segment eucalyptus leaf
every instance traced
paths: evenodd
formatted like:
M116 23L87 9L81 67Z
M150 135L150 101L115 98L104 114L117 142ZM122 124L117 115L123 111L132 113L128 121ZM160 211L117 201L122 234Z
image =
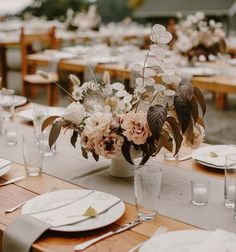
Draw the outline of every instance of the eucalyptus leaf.
M92 153L94 159L97 161L99 160L99 156L94 150Z
M82 154L85 159L88 159L88 154L85 148L83 147L81 147Z

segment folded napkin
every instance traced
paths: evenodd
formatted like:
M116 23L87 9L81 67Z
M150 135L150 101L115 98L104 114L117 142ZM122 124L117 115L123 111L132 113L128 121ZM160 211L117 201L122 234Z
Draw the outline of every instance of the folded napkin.
M227 232L223 230L217 229L219 230L214 231L205 241L198 246L192 249L191 248L191 252L235 252L236 250L236 235L232 233Z
M46 210L36 213L29 215L22 215L15 220L4 232L3 237L3 252L29 252L32 244L47 230L52 227L56 227L65 225L69 225L83 221L92 217L93 216L85 216L85 214L89 208L95 209L98 215L105 212L120 202L120 199L107 193L92 191L81 198L61 207L59 206L53 210Z
M8 160L1 158L0 159L0 169L5 167L6 166L11 164L12 162Z
M48 229L50 228L50 225L28 215L22 215L16 219L12 224L7 227L3 234L3 246L2 251L5 252L29 252L32 244Z

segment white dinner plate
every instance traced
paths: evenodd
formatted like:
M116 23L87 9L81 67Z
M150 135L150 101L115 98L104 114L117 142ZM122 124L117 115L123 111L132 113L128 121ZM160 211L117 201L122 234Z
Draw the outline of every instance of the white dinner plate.
M229 154L236 154L236 146L234 145L208 145L210 146L201 147L197 149L192 152L192 158L197 162L206 166L219 169L224 169L225 167L225 156ZM212 153L212 152L217 154L219 156L215 157L211 157L210 153Z
M170 232L156 237L151 239L144 243L144 245L140 248L139 252L190 252L192 248L194 248L198 245L199 245L206 240L211 233L211 231L189 230L185 231L182 231Z
M16 107L21 106L27 103L27 98L23 96L15 95L14 98L14 106Z
M47 209L51 209L59 205L59 206L73 201L79 198L84 193L85 189L74 189L70 190L63 190L44 194L36 197L26 203L22 209L22 214L29 214L35 212L43 211ZM103 227L108 225L114 222L120 218L124 213L125 209L125 205L123 201L121 201L106 212L94 218L91 218L81 222L71 225L63 226L55 228L52 228L52 230L66 232L71 232L86 231L95 229ZM109 195L109 197L116 197L110 194L101 192L104 196ZM89 189L85 191L90 191Z
M17 115L26 120L33 121L33 108L31 109L27 109L19 112ZM62 115L65 110L65 108L59 107L48 107L48 108L46 107L45 109L48 109L49 113L49 116L55 115L59 116Z
M0 158L0 176L2 176L6 174L10 169L10 167L11 161L4 159Z
M195 76L212 76L217 74L217 71L215 69L202 67L184 67L180 69L180 75L183 76L188 76L186 75Z

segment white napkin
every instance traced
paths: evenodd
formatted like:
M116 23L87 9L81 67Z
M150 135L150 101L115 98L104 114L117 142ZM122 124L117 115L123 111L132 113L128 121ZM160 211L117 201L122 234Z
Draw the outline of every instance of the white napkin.
M8 160L0 158L0 169L5 167L6 166L11 164L12 162Z
M236 235L232 233L227 232L223 230L218 229L212 233L205 241L195 248L191 249L191 252L231 252L236 251Z
M92 217L86 216L82 216L90 206L95 209L98 215L109 209L113 206L120 202L120 199L112 195L106 193L100 192L95 191L89 195L69 205L53 210L32 215L32 217L37 218L37 219L46 223L54 227L72 224L85 220Z

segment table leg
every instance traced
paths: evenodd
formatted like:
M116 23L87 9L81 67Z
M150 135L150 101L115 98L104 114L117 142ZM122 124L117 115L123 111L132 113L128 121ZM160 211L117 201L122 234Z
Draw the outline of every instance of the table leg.
M225 93L216 93L215 96L215 104L216 108L220 110L224 110L227 106L227 94Z
M6 87L7 89L7 65L6 52L6 48L4 47L0 47L0 77L2 78L0 87Z

